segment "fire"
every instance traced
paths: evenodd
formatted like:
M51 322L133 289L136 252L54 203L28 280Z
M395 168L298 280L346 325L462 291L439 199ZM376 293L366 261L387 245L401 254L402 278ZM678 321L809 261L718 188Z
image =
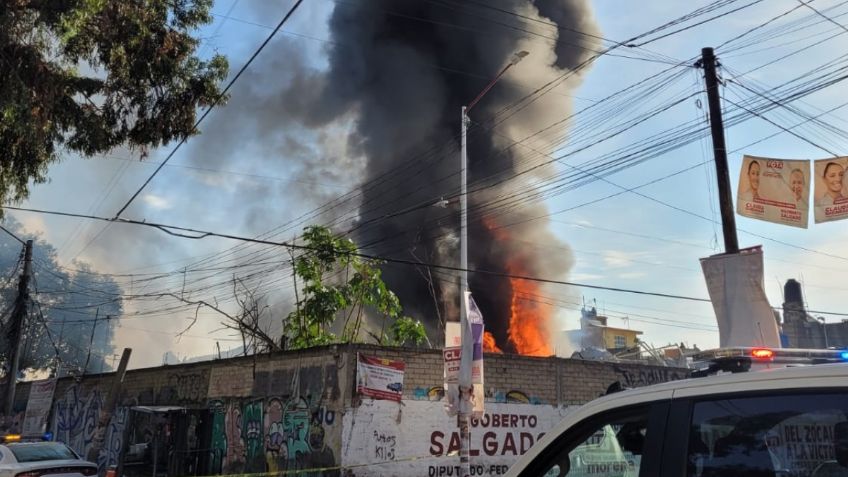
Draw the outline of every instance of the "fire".
M546 357L555 354L549 342L550 332L550 323L553 313L550 305L540 302L541 284L533 281L515 278L510 278L511 294L510 316L507 334L509 342L513 345L517 353L521 355ZM529 276L533 275L532 271L527 269L525 264L531 261L518 250L506 264L506 270L509 275ZM500 241L509 241L509 234L506 228L500 228L491 219L485 218L484 223L487 228L492 231L494 237Z
M549 305L538 302L540 284L536 282L521 279L511 278L510 283L512 288L511 309L508 332L508 338L519 354L533 356L550 356L554 354L548 341L549 335L549 323L551 312ZM520 275L520 267L508 266L509 273L513 275Z
M484 332L483 339L483 351L490 353L504 353L497 345L494 336L489 332Z

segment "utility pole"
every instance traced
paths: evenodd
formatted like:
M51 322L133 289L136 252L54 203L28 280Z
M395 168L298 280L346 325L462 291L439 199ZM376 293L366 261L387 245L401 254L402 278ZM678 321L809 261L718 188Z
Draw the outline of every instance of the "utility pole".
M24 250L24 267L21 277L19 281L18 292L12 317L12 333L11 346L12 356L8 374L8 378L7 393L4 412L7 420L11 419L13 413L13 409L15 397L17 374L20 366L21 352L21 343L29 298L28 288L31 274L32 248L33 244L33 240L26 240Z
M132 349L130 348L124 348L119 365L112 382L105 402L99 413L96 423L96 427L93 433L92 441L86 456L87 460L94 462L98 462L98 457L104 442L106 429L111 419L118 402Z
M716 70L717 62L713 48L707 47L702 49L702 58L694 66L704 68L706 89L708 100L709 114L719 195L720 210L722 219L723 236L725 245L725 253L734 254L739 252L739 248L735 220L733 199L730 182L720 100Z

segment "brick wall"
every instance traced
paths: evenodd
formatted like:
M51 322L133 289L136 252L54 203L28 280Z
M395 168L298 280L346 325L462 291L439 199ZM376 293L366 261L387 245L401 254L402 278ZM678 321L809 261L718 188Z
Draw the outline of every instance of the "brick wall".
M198 426L206 426L213 439L208 445L213 453L206 457L207 473L279 471L294 468L332 467L341 463L344 440L343 423L345 416L364 406L363 416L380 407L355 397L356 353L405 361L403 397L407 402L422 401L420 412L444 414L438 401L443 393L443 359L441 350L388 348L368 345L337 345L310 349L305 351L131 370L126 375L118 410L108 429L107 445L98 462L104 466L116 463L125 429L133 418L132 406L182 406ZM486 400L511 412L536 412L540 417L559 415L570 406L584 403L599 396L616 380L631 388L686 377L687 370L631 364L493 354L486 354L484 369ZM81 380L62 378L57 385L51 426L57 437L84 454L90 441L91 424L104 404L113 373L86 376ZM15 407L19 412L25 409L29 386L25 383L18 387ZM428 443L412 435L409 449L428 448ZM404 405L387 406L394 412L388 422L401 417Z

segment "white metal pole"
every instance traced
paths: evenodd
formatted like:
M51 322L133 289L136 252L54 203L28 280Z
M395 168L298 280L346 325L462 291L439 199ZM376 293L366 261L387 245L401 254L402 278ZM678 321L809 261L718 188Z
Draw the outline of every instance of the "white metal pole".
M460 207L461 211L460 218L461 222L460 229L460 294L460 309L461 339L463 343L472 337L466 335L467 312L464 301L465 293L468 289L468 273L467 200L467 130L468 124L467 109L464 105L461 109L461 178ZM470 443L468 403L469 395L469 389L463 389L465 384L461 378L458 383L459 391L459 400L458 423L460 430L460 477L470 477L469 447Z
M468 117L466 113L466 108L464 105L461 110L462 117L461 118L461 181L460 204L461 214L460 218L461 222L460 227L460 252L461 284L460 297L468 288L468 270L467 216L467 135ZM463 314L465 309L461 306L462 312Z

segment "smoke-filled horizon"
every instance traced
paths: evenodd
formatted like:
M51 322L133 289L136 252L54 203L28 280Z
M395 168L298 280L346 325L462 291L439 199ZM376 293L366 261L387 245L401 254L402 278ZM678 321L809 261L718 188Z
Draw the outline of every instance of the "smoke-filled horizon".
M590 55L591 37L574 32L597 32L585 0L503 0L491 5L520 16L514 16L484 8L475 2L434 2L411 0L371 1L338 3L328 23L333 42L328 55L329 65L310 115L317 122L327 122L355 112L355 134L349 138L366 159L359 220L362 226L354 231L357 243L383 255L447 264L458 264L458 208L421 207L442 197L455 196L459 186L458 140L462 105L470 102L518 51L527 50L531 55L513 69L470 113L472 120L483 122L529 93L527 85L539 86L572 70ZM474 268L548 277L564 277L572 266L571 254L549 230L546 221L532 221L506 228L497 227L546 213L542 203L525 204L517 211L492 213L481 206L496 198L532 186L533 177L521 177L469 195L469 266ZM472 273L469 285L499 348L525 354L553 354L553 309L538 302L537 285ZM468 141L470 191L525 169L533 158L520 147L507 148L510 139L517 140L567 115L571 106L564 95L548 94L494 130L472 126ZM436 337L440 320L455 319L458 281L442 274L428 275L427 271L387 266L383 272L388 285L398 294L407 314L423 320ZM535 31L558 42L518 31L514 28ZM533 249L528 243L545 245L543 250Z

